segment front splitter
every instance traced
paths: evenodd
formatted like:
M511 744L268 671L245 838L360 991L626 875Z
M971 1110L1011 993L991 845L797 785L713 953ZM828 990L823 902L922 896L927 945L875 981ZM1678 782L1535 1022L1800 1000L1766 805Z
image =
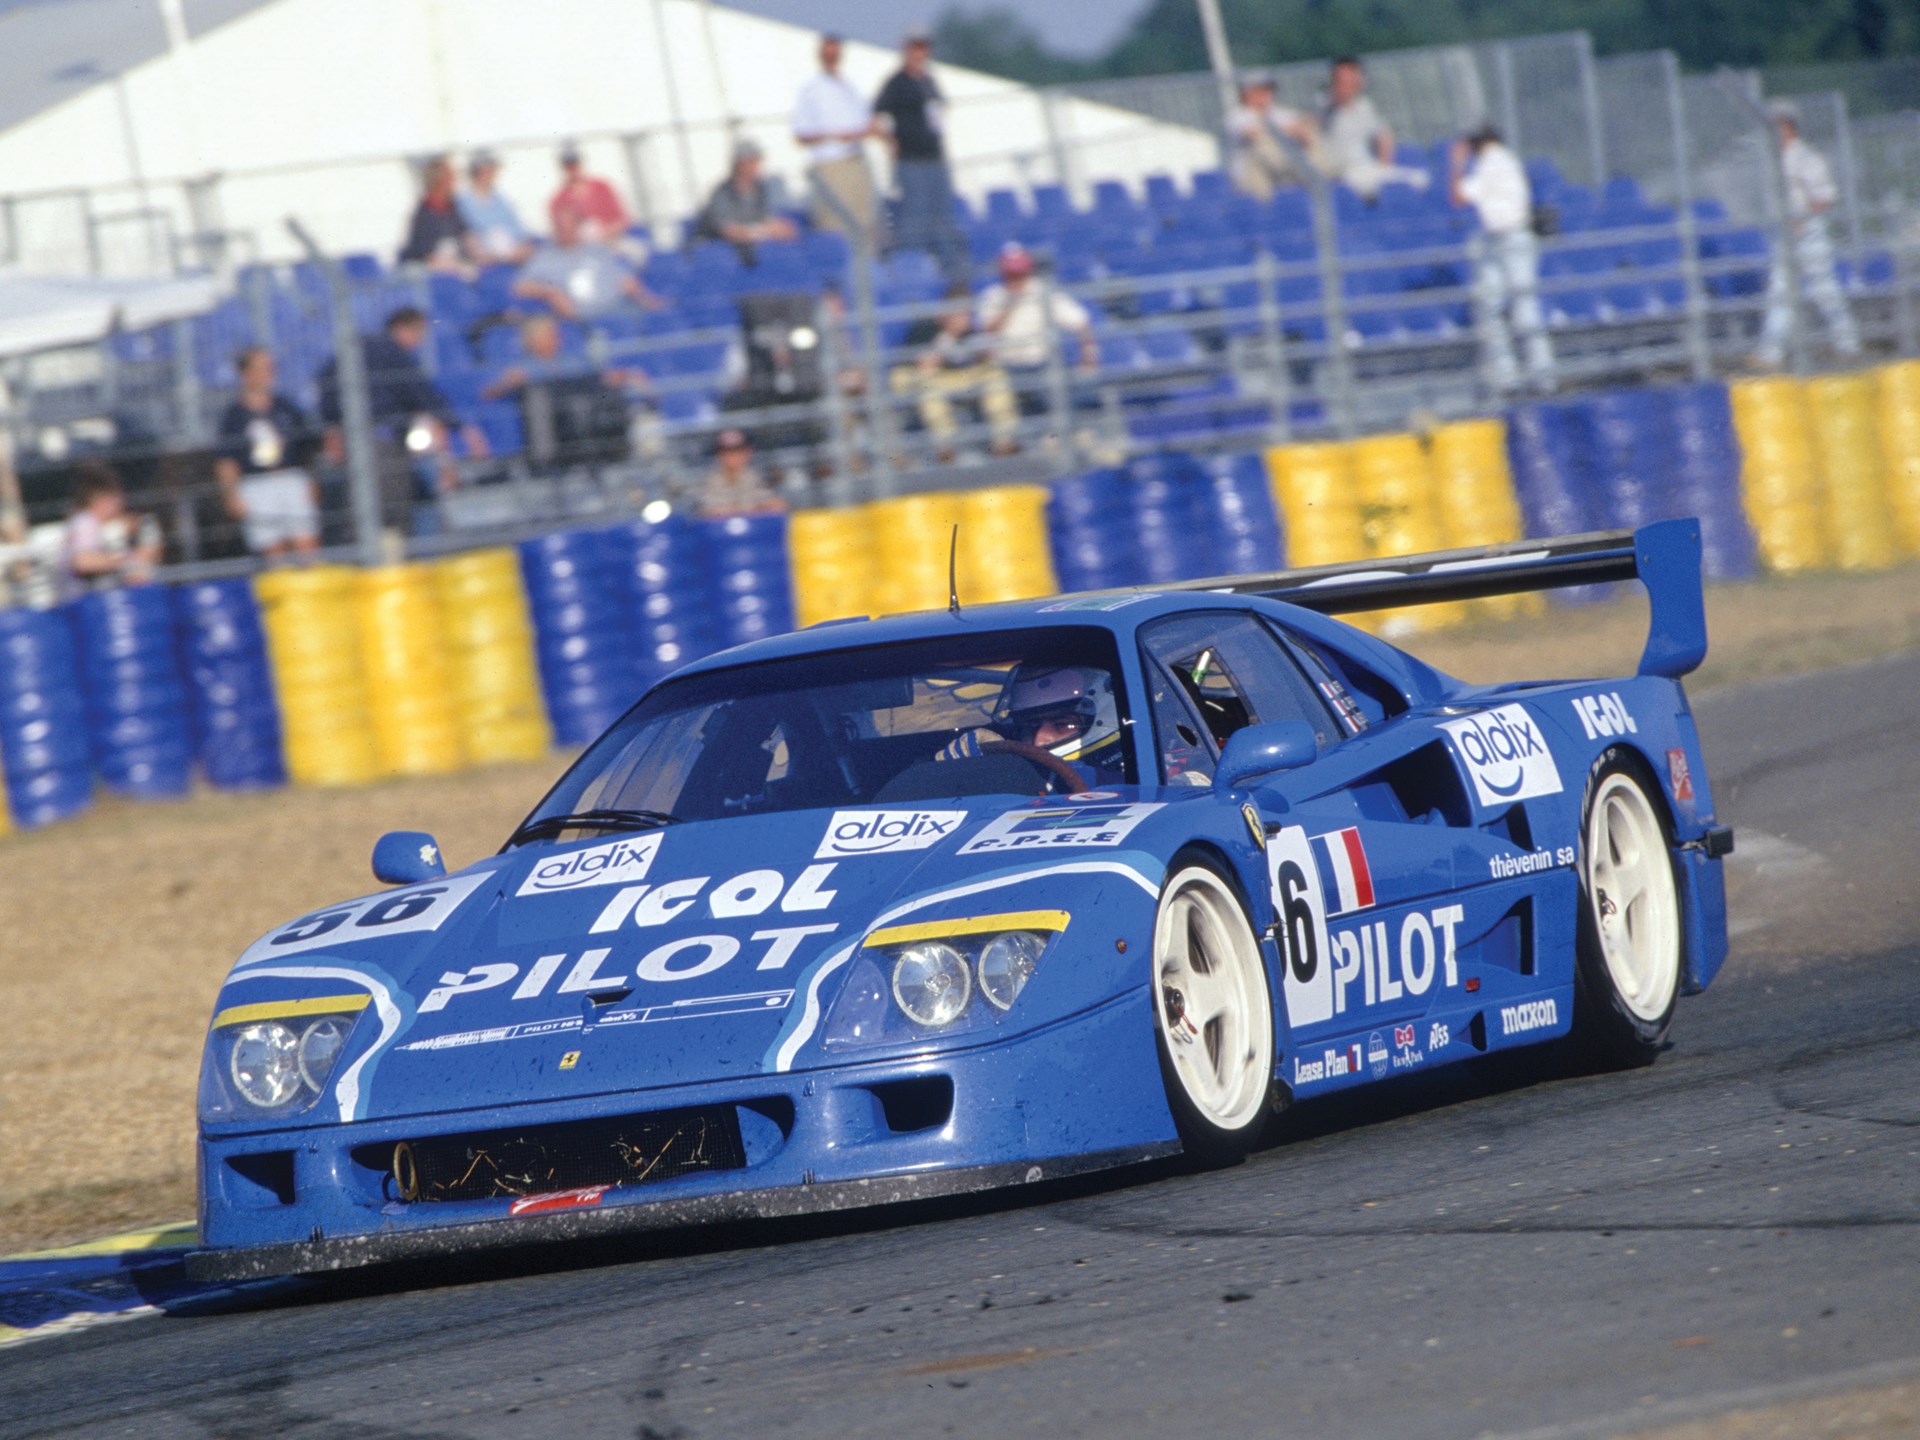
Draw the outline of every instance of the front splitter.
M236 1281L341 1271L369 1265L683 1227L827 1213L922 1200L1056 1180L1169 1157L1182 1151L1177 1141L1157 1143L1036 1162L1018 1162L739 1192L719 1195L580 1208L558 1212L273 1245L199 1250L185 1256L186 1275L196 1281Z

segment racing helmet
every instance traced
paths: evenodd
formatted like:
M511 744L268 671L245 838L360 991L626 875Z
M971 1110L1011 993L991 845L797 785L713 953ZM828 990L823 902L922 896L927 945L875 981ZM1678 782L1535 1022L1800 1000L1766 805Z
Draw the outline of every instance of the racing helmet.
M1097 666L1022 665L1014 669L997 706L993 729L1008 738L1031 743L1041 727L1050 723L1070 726L1073 733L1044 747L1062 759L1096 765L1118 765L1120 733L1111 677Z

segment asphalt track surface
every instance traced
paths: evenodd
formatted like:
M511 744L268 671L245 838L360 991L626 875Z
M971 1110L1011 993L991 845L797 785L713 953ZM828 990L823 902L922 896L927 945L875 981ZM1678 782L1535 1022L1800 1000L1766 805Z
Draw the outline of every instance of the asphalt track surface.
M1683 1003L1669 1051L1649 1071L1539 1078L1466 1070L1292 1112L1281 1140L1234 1169L1200 1174L1174 1166L963 1204L688 1235L640 1244L361 1274L28 1345L0 1354L0 1436L599 1437L1032 1435L1585 1436L1920 1374L1920 919L1907 895L1920 771L1920 656L1901 660L1710 696L1699 707L1722 812L1739 827L1735 958L1709 994Z

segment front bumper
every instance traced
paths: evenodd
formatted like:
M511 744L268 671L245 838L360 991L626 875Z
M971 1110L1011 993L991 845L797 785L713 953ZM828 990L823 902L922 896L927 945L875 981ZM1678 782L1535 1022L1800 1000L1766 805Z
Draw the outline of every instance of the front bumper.
M229 1280L329 1270L485 1247L512 1246L682 1225L826 1212L1012 1185L1148 1160L1180 1149L1155 1060L1150 1002L1143 988L1089 1012L1010 1040L954 1052L567 1101L244 1135L202 1135L200 1146L201 1233L205 1247L186 1261L194 1279ZM779 1127L762 1123L741 1167L613 1188L573 1208L514 1215L512 1197L407 1203L397 1198L391 1177L368 1162L400 1141L675 1109L726 1106L792 1117ZM884 1101L893 1086L950 1081L952 1100L944 1117L916 1117L903 1129Z

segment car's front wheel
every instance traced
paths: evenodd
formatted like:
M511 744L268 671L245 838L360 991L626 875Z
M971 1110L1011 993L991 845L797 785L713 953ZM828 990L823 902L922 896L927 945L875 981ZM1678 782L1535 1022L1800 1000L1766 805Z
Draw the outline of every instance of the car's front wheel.
M1652 1063L1670 1025L1677 997L1683 948L1680 904L1667 821L1636 766L1619 753L1611 753L1595 768L1584 806L1580 854L1580 912L1574 1024L1576 1036L1599 1063L1626 1066Z
M1272 1003L1259 943L1245 909L1230 884L1210 865L1198 860L1176 864L1164 888L1154 929L1153 995L1159 1056L1171 1108L1187 1151L1210 1163L1236 1160L1257 1141L1269 1117L1274 1059Z

